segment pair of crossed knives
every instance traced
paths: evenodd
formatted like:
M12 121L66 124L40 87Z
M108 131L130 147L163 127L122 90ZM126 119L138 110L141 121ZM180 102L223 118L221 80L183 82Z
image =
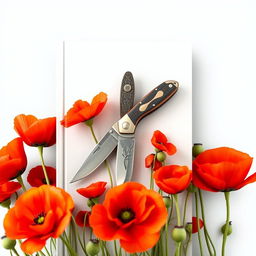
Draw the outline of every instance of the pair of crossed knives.
M120 97L120 111L121 119L115 123L94 148L85 161L72 180L71 183L75 182L84 178L94 171L110 154L117 146L117 153L115 174L116 178L116 184L119 185L131 180L133 171L133 167L135 146L135 130L140 120L147 115L158 108L172 97L177 92L179 85L178 81L169 80L162 83L150 92L139 102L133 106L134 100L135 89L133 76L131 72L126 72L122 81Z

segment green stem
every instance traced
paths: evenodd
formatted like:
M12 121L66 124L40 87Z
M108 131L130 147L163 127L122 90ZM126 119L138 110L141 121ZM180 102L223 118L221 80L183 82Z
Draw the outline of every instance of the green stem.
M114 240L114 245L115 255L118 256L117 245L116 240Z
M173 196L175 204L176 209L177 221L177 225L180 226L181 226L181 221L180 212L178 200L178 196L179 195L175 194Z
M153 174L154 172L152 167L151 166L151 170L150 183L150 189L153 190L154 189L154 185Z
M110 180L111 188L115 185L113 185L113 180L110 168L110 166L107 160L105 160L104 163L107 169ZM98 140L95 134L92 123L86 123L86 124L90 129L91 133L96 144L98 144Z
M64 244L67 248L69 252L70 255L73 256L77 256L76 252L74 250L70 244L67 240L65 240L64 236L61 235L60 238Z
M198 192L193 193L195 194L195 198L196 210L197 226L198 230L197 235L198 233L198 238L200 250L200 255L203 256L203 251L202 244L201 235L199 221L199 216L198 201Z
M26 188L24 184L22 176L19 176L16 178L17 180L20 184L24 192L26 192L27 189Z
M223 236L222 249L222 256L225 256L225 250L227 237L229 224L230 218L230 192L224 192L226 204L226 220L225 231Z
M210 254L210 256L214 255L215 256L216 256L216 250L214 245L212 241L207 228L205 216L204 209L204 205L202 193L200 189L198 189L200 202L201 207L201 211L202 217L204 224L204 233L207 246L209 254ZM212 246L212 248L214 252L213 253L210 246Z
M38 146L39 156L40 154L41 163L45 178L47 186L48 185L50 185L50 183L47 173L44 161L43 154L43 146Z
M187 205L188 200L190 193L191 192L187 191L184 205L183 218L183 226L185 226L186 215Z
M170 255L168 253L168 222L166 222L165 227L165 242L166 252L166 256Z
M14 247L12 250L12 251L16 256L20 256L19 255L17 251Z
M174 199L173 201L173 195L171 195L171 208L168 220L168 225L172 224L171 223L173 211L173 203Z
M184 256L188 255L187 254L188 248L191 241L192 236L190 232L189 234L189 238L187 243L185 247L185 255Z

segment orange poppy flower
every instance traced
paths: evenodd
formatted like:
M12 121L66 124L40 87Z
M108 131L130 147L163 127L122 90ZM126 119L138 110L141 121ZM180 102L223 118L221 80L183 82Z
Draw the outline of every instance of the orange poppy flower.
M79 123L84 122L93 118L99 114L101 112L105 105L107 101L107 96L108 95L103 92L101 92L95 96L90 104L86 101L78 100L74 103L72 108L70 108L64 118L61 122L61 124L65 127L69 127Z
M154 171L158 169L162 166L162 163L156 159L155 158L155 162L154 163L155 154L149 154L145 159L145 167L148 168L153 168Z
M27 164L27 158L24 149L23 142L21 138L16 138L0 149L0 184L2 184L14 179L19 176L25 171Z
M56 142L56 117L51 117L43 119L37 119L35 116L31 115L27 115L21 114L17 116L16 116L14 120L14 128L16 131L27 145L32 146L41 146L48 147L54 145Z
M33 187L38 187L42 185L47 184L46 181L43 170L41 165L39 166L37 166L31 169L27 177L27 180L29 184ZM46 170L50 183L50 185L56 186L56 169L52 167L48 166L46 166Z
M221 147L218 148L207 150L201 153L194 159L193 164L193 181L194 185L202 189L210 191L215 192L221 191L226 192L240 189L241 188L248 184L256 181L256 172L247 178L248 173L252 164L253 158L247 154L228 147Z
M192 217L192 233L197 233L198 231L197 218L196 217ZM203 220L199 219L199 226L201 230L204 226L204 224Z
M92 213L89 221L95 235L102 240L111 240L120 239L120 246L130 253L142 252L147 250L155 245L159 239L162 226L166 223L167 217L167 210L160 194L152 190L147 189L145 186L135 182L128 182L108 190L103 204L96 204L92 209Z
M60 236L70 222L72 211L74 207L74 203L70 195L63 190L63 189L48 185L44 185L38 188L31 188L19 197L15 203L14 207L9 210L4 219L4 225L6 236L12 239L27 239L21 243L21 249L29 255L41 250L45 246L47 239L51 237L56 238Z
M77 189L77 192L83 196L90 199L91 198L95 198L100 196L105 192L106 188L106 186L107 182L95 182L97 183L92 183L92 184L84 188Z
M161 190L169 194L176 194L181 192L185 190L190 185L192 177L192 172L187 166L171 165L167 165L169 166L164 166L158 169L154 174L154 178L156 183Z
M172 155L176 153L177 150L176 149L175 145L167 141L167 138L161 131L157 130L154 133L152 139L151 137L151 142L153 146L161 151L163 151L167 153L168 155Z
M10 198L12 194L13 194L21 188L21 185L17 182L7 182L1 185L0 186L0 203Z
M91 213L92 212L86 211L79 211L76 216L75 219L77 225L81 227L89 227L89 220Z

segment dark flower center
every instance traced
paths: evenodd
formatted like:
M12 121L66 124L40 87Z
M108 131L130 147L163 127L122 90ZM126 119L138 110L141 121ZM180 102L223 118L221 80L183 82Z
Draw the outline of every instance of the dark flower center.
M34 219L34 225L40 225L44 223L46 214L45 213L41 213L35 218Z
M133 210L131 209L124 209L119 213L118 217L123 223L127 223L134 219L135 218L135 214Z

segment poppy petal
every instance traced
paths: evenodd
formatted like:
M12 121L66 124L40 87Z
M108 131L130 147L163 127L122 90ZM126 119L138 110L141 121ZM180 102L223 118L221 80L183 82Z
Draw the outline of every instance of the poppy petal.
M256 173L253 174L246 179L240 184L235 188L238 189L239 189L245 186L246 185L247 185L256 181Z
M43 240L39 238L30 238L26 240L21 244L21 247L22 251L29 255L42 250L46 243L46 240Z

